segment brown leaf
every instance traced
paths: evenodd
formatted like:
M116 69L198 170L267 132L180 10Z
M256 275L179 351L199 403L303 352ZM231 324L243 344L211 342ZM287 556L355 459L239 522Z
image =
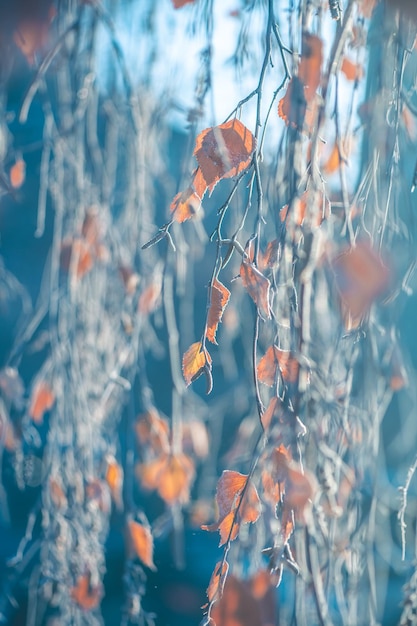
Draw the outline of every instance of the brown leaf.
M206 338L213 343L217 345L216 334L219 322L221 321L224 310L228 303L230 296L230 292L216 277L212 283L211 290L210 307L208 313L206 334Z
M177 194L172 201L170 206L170 210L173 215L173 217L177 222L181 223L195 216L199 211L201 207L201 199L190 186L186 190Z
M183 375L187 386L199 378L203 372L206 376L208 385L207 393L210 393L212 387L211 366L212 361L210 355L205 347L203 347L202 342L195 342L190 347L183 355L182 365Z
M257 368L257 375L259 382L269 386L273 386L275 382L276 378L277 369L279 365L278 358L278 348L273 345L268 348L266 352L263 356L259 361Z
M256 266L252 263L244 255L240 268L240 274L244 286L255 303L258 309L260 316L264 319L270 319L270 306L269 302L270 294L270 281L258 270Z
M127 521L129 536L129 540L131 548L144 565L150 569L156 571L156 567L153 560L153 551L154 549L152 533L149 527L130 519Z
M92 587L90 584L90 574L84 574L83 576L79 577L75 586L70 591L71 598L83 609L87 611L94 609L100 604L102 593L102 589L100 585Z
M22 159L18 159L13 165L10 170L9 174L10 182L11 186L15 189L19 189L23 184L25 180L26 174L26 162Z
M236 176L249 166L256 146L256 140L253 135L237 118L218 126L207 128L198 135L194 152L198 162L200 171L207 187L211 193L215 185L222 179Z
M156 489L163 500L169 504L177 502L186 503L189 499L189 493L191 484L195 475L194 466L191 458L181 453L176 455L163 455L147 463L140 465L138 469L138 473L143 486L148 489L152 490Z
M277 415L281 407L281 403L278 397L273 396L270 401L267 407L263 413L261 418L262 426L266 432L269 428L273 417Z
M217 484L216 497L219 513L219 518L218 522L207 526L202 526L202 529L210 531L220 530L220 546L237 538L241 523L251 523L256 522L259 517L261 510L261 506L258 494L256 488L250 480L248 476L235 471L228 470L224 470Z
M260 360L257 367L257 374L259 381L268 386L273 386L275 379L278 366L285 381L292 383L297 380L299 367L298 361L293 357L290 351L282 350L273 345L269 347L264 355Z
M273 268L277 264L280 245L278 238L268 242L268 243L264 254L260 256L259 261L259 266L260 270L264 270L268 268Z
M229 565L227 561L223 560L223 561L216 563L210 580L209 585L206 591L209 603L214 603L218 601L222 596L224 587L229 569Z
M29 411L30 416L36 424L42 424L44 414L51 409L55 401L55 395L49 385L46 381L39 381L35 386L33 390Z

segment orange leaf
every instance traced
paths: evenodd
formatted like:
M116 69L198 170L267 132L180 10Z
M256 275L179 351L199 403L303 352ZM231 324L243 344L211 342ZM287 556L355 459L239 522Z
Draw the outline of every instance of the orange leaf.
M131 548L144 565L150 569L156 572L156 567L153 560L153 539L151 531L148 527L131 519L126 523L128 524L129 538Z
M279 363L277 354L278 348L275 346L270 346L264 355L259 361L257 368L257 376L259 381L266 385L271 386L275 383L276 378L276 374Z
M261 419L262 425L265 431L269 429L271 422L273 417L277 415L281 407L281 404L279 398L275 396L273 396L270 401L267 407L263 413Z
M274 267L277 264L280 245L278 238L268 242L268 243L264 254L260 257L259 262L259 266L261 270Z
M139 416L138 417L135 426L136 434L141 444L145 445L149 444L153 451L158 455L162 452L168 453L170 448L169 443L169 426L166 420L160 416L156 409L152 408L145 413Z
M169 504L176 502L188 503L189 497L189 492L191 483L194 477L194 465L191 459L184 454L178 454L177 456L173 455L170 456L166 465L159 474L158 488L158 492L162 499Z
M221 125L205 129L198 135L194 152L198 162L201 174L210 193L219 180L236 176L249 166L256 146L256 140L253 135L237 118Z
M122 491L123 483L123 469L112 456L107 459L106 481L109 486L111 495L118 509L121 510L123 509Z
M11 168L9 174L10 182L11 186L15 189L19 189L23 184L25 180L26 174L26 162L22 159L18 159Z
M217 345L216 336L218 325L221 320L225 308L228 303L230 296L230 292L216 277L212 283L211 290L210 307L208 313L206 336L208 340Z
M304 93L304 86L298 76L294 76L289 82L284 97L279 100L278 107L278 114L285 122L289 126L302 130L304 125L304 120L306 116L307 104Z
M218 522L207 526L202 526L202 529L210 531L219 530L220 534L220 545L224 544L228 541L234 540L238 535L241 523L251 523L256 522L259 517L261 510L261 506L258 494L256 488L250 480L248 476L235 471L228 470L224 470L217 484L216 499L219 511L219 518Z
M360 64L355 63L346 57L344 57L341 66L341 72L345 75L348 80L353 81L357 81L363 78L364 72L363 68Z
M195 216L201 208L201 199L191 187L189 187L183 192L179 192L172 201L170 206L170 210L173 215L173 217L177 222L181 223Z
M226 580L229 568L228 562L226 560L216 563L206 592L208 597L209 603L213 603L217 601L221 598Z
M72 587L70 594L72 599L82 608L87 611L96 608L100 603L102 592L101 586L99 585L91 588L90 581L90 574L86 574L78 578L76 586Z
M151 490L156 489L163 500L169 504L176 502L186 503L189 499L189 492L192 481L194 477L194 465L191 459L184 454L177 455L163 455L154 460L139 466L138 471L139 476L144 487Z
M55 401L55 395L47 382L43 381L39 381L35 386L32 393L31 403L29 410L29 414L35 423L40 424L42 423L44 414L51 409Z
M202 342L195 342L190 347L183 355L182 365L183 375L187 386L199 378L204 373L207 379L207 393L210 393L212 386L211 367L212 359L206 348L203 348Z
M244 286L255 303L258 309L260 316L264 319L270 319L270 307L269 303L270 291L270 281L257 268L254 264L249 261L245 255L242 260L240 268L240 274Z

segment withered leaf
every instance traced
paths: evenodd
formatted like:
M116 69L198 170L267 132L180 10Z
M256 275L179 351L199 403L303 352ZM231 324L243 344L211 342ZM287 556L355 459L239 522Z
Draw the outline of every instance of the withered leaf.
M152 490L156 489L163 500L169 504L177 502L186 503L189 499L190 487L195 475L194 464L191 458L182 453L176 455L170 454L163 454L158 458L143 464L138 467L138 474L143 486L148 489Z
M259 381L266 385L271 386L275 383L276 377L277 369L279 365L278 358L278 349L274 344L268 348L266 352L259 361L257 367L257 376Z
M201 199L190 186L186 190L177 194L172 201L170 206L170 210L173 215L173 217L177 222L181 223L195 216L201 208Z
M219 519L217 523L202 526L202 530L214 531L219 529L220 535L220 546L235 539L238 535L241 523L252 523L258 520L261 510L261 505L256 488L248 476L232 470L224 470L217 484L216 497L219 513Z
M123 471L122 467L118 464L115 458L111 456L107 460L106 477L106 481L109 486L111 495L116 506L120 510L124 509L123 508L122 490L123 484Z
M320 38L305 31L302 38L302 49L301 58L298 71L298 76L304 87L304 95L307 103L311 102L315 97L318 86L319 88L321 77L321 69L323 58L322 49L323 45Z
M128 523L129 540L131 548L136 555L142 562L145 566L154 571L156 571L156 567L153 560L153 551L154 549L152 533L149 527L130 519L129 518Z
M194 152L198 162L200 173L207 187L211 193L215 185L222 179L236 176L249 166L256 146L256 140L254 136L237 118L221 125L205 129L198 135Z
M207 379L207 393L210 393L212 387L211 366L212 361L209 353L200 340L200 342L193 343L183 356L182 365L183 375L187 386L199 378L204 373Z
M357 81L363 78L364 72L363 67L359 64L352 61L348 58L344 57L340 66L341 71L349 81Z
M223 561L216 563L210 580L209 585L206 591L209 603L213 603L217 601L221 598L229 569L229 565L227 561L223 559Z
M240 268L240 274L244 286L255 303L258 309L260 316L264 319L271 319L269 299L270 297L270 280L262 274L253 263L250 262L246 256L244 256Z
M146 447L150 446L153 452L158 456L161 452L168 453L170 448L169 441L169 425L166 419L160 416L157 410L152 408L146 412L138 416L135 426L135 431L140 443Z
M208 313L206 334L206 338L213 343L217 345L216 334L219 322L221 321L224 310L228 303L230 296L230 292L216 277L213 281L211 288L211 292L210 307Z
M249 585L241 581L232 574L229 574L225 583L222 598L214 605L211 615L213 622L218 626L264 626L273 622L262 620L260 602L254 598Z

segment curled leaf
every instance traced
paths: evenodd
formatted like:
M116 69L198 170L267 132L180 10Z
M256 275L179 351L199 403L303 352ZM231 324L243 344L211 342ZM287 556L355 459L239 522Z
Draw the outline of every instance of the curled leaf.
M261 510L261 506L258 494L256 488L251 481L248 476L232 470L224 470L217 484L216 497L219 513L219 519L217 523L202 526L202 530L214 531L219 529L220 535L220 546L235 539L238 535L241 523L252 523L258 520Z
M211 293L210 306L208 314L206 336L208 340L217 345L216 336L217 328L222 318L224 310L228 303L230 296L230 292L216 277L213 281L211 288Z
M255 303L258 309L260 316L264 319L270 319L270 306L269 302L270 294L270 282L245 255L242 260L240 268L240 274L244 286Z
M211 391L212 384L211 369L212 360L210 355L205 347L203 347L202 342L195 342L190 347L183 355L182 365L183 375L187 386L199 378L204 373L207 379L208 387L207 394Z
M207 595L209 603L214 603L218 601L222 596L224 587L229 569L229 565L227 561L223 559L223 561L216 563L207 590Z

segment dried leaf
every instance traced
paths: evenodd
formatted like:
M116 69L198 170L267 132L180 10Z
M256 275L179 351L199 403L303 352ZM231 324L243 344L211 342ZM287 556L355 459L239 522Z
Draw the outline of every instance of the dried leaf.
M177 502L186 503L189 499L189 493L191 484L195 475L194 465L191 458L181 453L177 455L164 455L147 463L140 465L138 469L138 473L143 486L148 489L156 489L163 500L169 504Z
M274 239L268 243L264 254L260 256L259 261L259 266L260 270L264 270L268 268L272 268L277 265L278 261L278 256L280 247L280 243L278 239Z
M19 189L23 184L25 180L26 174L26 162L22 159L18 159L11 168L9 174L10 182L11 186L15 189Z
M229 565L227 561L223 560L223 561L216 563L207 590L207 595L209 603L214 603L218 601L222 596L224 587L229 569Z
M298 76L293 76L288 84L286 92L283 98L281 98L278 104L278 115L285 121L286 125L301 130L303 129L307 110L307 102L304 93L304 86Z
M256 266L252 263L244 255L240 268L240 274L244 286L255 303L258 309L260 316L264 319L270 319L270 306L269 302L270 294L270 281L258 270Z
M149 527L130 519L127 522L128 526L129 538L131 548L144 565L150 569L156 571L156 567L153 560L153 551L154 549L152 533Z
M29 411L30 416L36 424L42 424L44 414L51 409L55 401L55 395L49 385L46 381L39 381L35 386L33 390Z
M199 211L201 207L201 199L193 189L190 187L184 191L177 194L172 201L170 206L170 210L173 215L173 217L177 222L181 223L195 216Z
M83 609L87 611L95 608L100 604L102 593L102 589L100 585L92 587L90 584L90 574L86 574L78 578L77 583L70 591L71 598Z
M208 313L206 334L206 338L213 343L217 345L216 334L219 322L221 321L224 310L228 303L230 296L230 292L216 277L212 283L211 290L210 307Z
M207 128L198 135L194 152L198 162L200 171L206 186L211 192L219 180L236 176L250 165L256 145L255 137L237 118L218 126Z
M271 386L275 383L278 366L285 381L292 383L297 380L299 367L298 361L292 356L290 351L282 350L278 348L274 345L269 347L264 355L260 360L257 367L257 374L259 381L266 385Z
M123 480L123 469L117 462L115 458L111 456L107 460L106 481L109 486L111 495L114 501L116 506L119 510L123 510L123 500L122 496Z
M264 384L269 386L273 386L276 380L277 369L279 365L278 360L278 354L277 356L278 348L275 346L270 346L264 355L259 361L257 368L257 374L258 380Z
M261 417L262 426L266 432L269 428L272 420L272 418L278 414L281 408L281 403L278 397L273 396L270 401L267 407Z
M251 481L248 476L235 471L228 470L224 470L217 484L216 499L219 511L219 519L217 523L202 526L202 529L210 531L220 530L220 546L235 539L239 532L241 523L251 523L256 522L259 517L261 510L261 506L257 490Z
M195 342L190 347L183 355L182 365L183 375L187 386L199 378L203 372L206 376L208 385L207 388L207 393L210 393L212 387L211 366L212 361L210 355L205 347L203 347L202 342Z

